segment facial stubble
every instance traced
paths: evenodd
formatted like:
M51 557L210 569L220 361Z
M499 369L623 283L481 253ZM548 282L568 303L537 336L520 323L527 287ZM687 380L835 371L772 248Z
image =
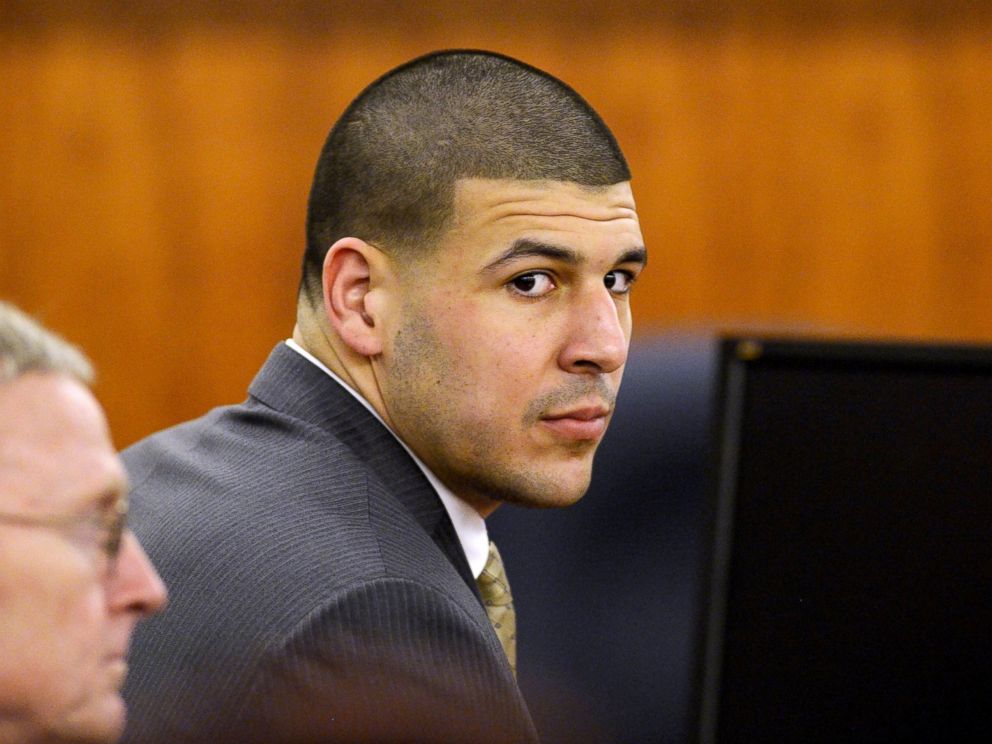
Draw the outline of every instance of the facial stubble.
M468 403L482 381L465 374L470 367L445 345L429 314L409 306L404 311L405 322L394 337L391 363L388 368L389 387L385 394L387 407L398 434L453 492L470 502L481 499L545 508L571 505L585 493L591 476L592 455L599 442L579 441L558 443L548 450L548 458L530 462L514 459L507 444L519 437L525 442L529 430L539 424L541 415L593 397L612 408L616 392L602 374L571 377L553 390L538 396L528 404L513 432L477 407L478 416L470 416ZM571 460L586 472L579 483L566 484L553 466ZM498 374L498 370L487 370L485 374Z

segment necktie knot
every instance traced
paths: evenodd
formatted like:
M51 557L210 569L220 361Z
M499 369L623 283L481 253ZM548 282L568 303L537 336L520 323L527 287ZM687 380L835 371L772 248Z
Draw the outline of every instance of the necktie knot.
M516 632L515 613L509 584L501 557L495 544L490 540L488 560L477 581L481 596L490 621L503 648L512 670L516 674Z

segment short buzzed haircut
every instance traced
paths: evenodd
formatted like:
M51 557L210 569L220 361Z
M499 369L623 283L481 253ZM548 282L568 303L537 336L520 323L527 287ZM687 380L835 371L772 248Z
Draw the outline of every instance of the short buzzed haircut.
M432 53L397 68L370 84L350 105L330 132L319 157L308 206L307 241L300 291L319 305L323 261L330 246L342 237L357 237L397 257L428 253L432 242L443 234L453 210L455 181L464 178L548 180L599 188L630 180L629 168L615 138L600 117L577 92L553 76L511 58L490 52L457 50Z
M91 363L79 349L43 327L11 304L0 301L0 384L8 383L29 372L48 372L70 376L87 385L92 383L93 371Z

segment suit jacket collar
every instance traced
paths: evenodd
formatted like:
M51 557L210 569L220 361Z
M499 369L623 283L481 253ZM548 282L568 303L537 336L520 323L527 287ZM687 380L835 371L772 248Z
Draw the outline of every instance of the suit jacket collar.
M389 484L409 484L394 487L391 492L428 534L450 560L472 591L479 597L477 586L444 505L423 473L391 432L338 383L304 357L280 343L275 348L249 387L249 395L272 409L306 422L328 432L354 452L382 482Z

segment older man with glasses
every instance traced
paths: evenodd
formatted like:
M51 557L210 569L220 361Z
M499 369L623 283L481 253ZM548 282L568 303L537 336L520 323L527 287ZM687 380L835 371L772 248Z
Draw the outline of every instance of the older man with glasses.
M5 303L0 303L0 743L15 744L30 742L115 742L124 727L125 709L119 691L127 671L126 654L136 621L161 609L166 599L166 589L134 536L125 527L127 508L127 478L113 447L103 412L88 388L92 375L90 365L80 352Z

